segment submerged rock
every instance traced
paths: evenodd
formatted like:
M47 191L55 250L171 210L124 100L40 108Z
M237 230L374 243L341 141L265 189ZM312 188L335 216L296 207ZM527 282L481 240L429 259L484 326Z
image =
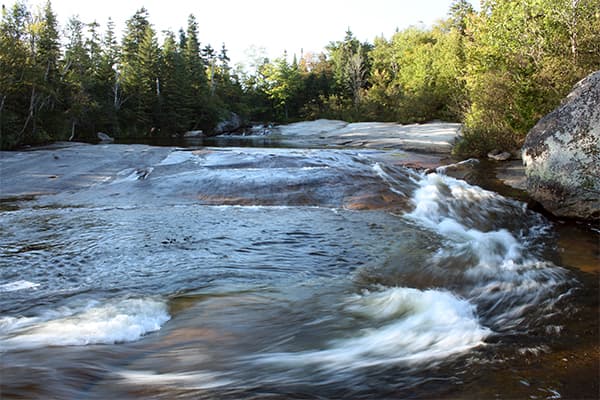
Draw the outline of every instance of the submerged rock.
M558 216L587 219L600 219L600 71L597 71L576 84L571 92L560 106L540 120L527 135L522 151L527 179L527 189L531 196L543 205L545 209Z

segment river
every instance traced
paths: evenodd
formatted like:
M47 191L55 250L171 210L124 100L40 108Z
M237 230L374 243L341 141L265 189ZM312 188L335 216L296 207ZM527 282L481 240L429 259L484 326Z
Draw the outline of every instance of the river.
M60 190L41 185L35 196L4 196L0 213L0 398L127 399L132 398L270 398L468 398L595 398L598 394L598 230L583 224L551 220L531 210L521 201L475 185L494 186L480 176L493 176L493 165L480 166L470 183L438 173L427 174L391 162L385 152L364 150L215 147L194 149L125 145L71 147L2 154L4 172L12 166L58 161L45 183L65 177ZM95 170L72 177L74 160ZM40 176L23 173L22 185Z

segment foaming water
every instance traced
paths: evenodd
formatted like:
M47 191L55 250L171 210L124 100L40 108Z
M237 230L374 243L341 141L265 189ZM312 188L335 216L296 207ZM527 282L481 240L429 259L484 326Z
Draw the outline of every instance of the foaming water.
M49 310L36 317L6 317L0 318L0 336L2 340L0 350L18 350L39 348L47 346L80 346L92 344L110 344L134 341L146 334L159 330L162 325L170 319L165 301L147 298L145 299L131 299L115 300L105 303L92 301L76 306L67 306L54 310Z
M486 323L496 331L506 331L520 327L526 330L551 310L560 293L567 293L568 272L541 258L534 243L550 230L548 223L529 212L523 204L444 175L430 174L423 177L412 199L415 209L404 217L438 234L444 245L430 257L431 262L438 267L436 272L446 277L446 282L461 282L461 288L453 288L479 306L481 315ZM506 227L498 227L498 221L507 221Z
M0 285L0 292L12 292L21 290L34 289L39 286L39 284L25 280L19 280L17 281L8 283Z
M316 367L338 372L379 366L401 364L415 367L426 365L430 367L437 361L462 353L482 344L489 331L478 323L475 308L472 304L447 292L432 290L423 291L409 288L389 288L375 292L366 292L349 298L344 307L344 312L349 318L364 319L368 320L368 327L354 333L351 337L337 339L330 342L325 349L292 353L277 353L261 355L258 360L262 362L291 365L315 365Z
M175 373L159 373L155 371L126 371L118 374L127 384L149 386L153 386L183 388L188 390L209 389L213 389L229 385L233 383L233 381L225 379L215 373L198 371L197 372Z

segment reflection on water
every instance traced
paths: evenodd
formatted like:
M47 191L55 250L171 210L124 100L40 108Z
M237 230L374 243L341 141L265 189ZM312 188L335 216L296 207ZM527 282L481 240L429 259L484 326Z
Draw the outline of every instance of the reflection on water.
M0 351L2 355L1 397L64 398L390 398L493 398L549 398L585 396L597 391L597 370L593 368L597 342L597 276L571 269L575 262L556 246L563 240L551 224L519 203L440 174L422 175L350 152L248 151L231 152L174 152L145 170L123 170L105 183L0 213ZM561 376L563 358L584 368L579 376L591 384L572 386ZM210 192L223 198L237 198L226 205L215 205L204 196ZM379 198L363 200L374 191Z

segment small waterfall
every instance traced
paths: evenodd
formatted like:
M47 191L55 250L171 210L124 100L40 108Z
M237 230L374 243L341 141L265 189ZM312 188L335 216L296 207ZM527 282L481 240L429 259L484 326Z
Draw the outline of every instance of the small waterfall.
M543 320L545 315L551 314L556 302L567 289L565 284L570 278L568 272L543 258L536 246L542 236L549 242L549 223L539 216L528 211L525 204L505 198L500 195L441 174L433 173L422 177L412 198L414 209L405 218L437 235L443 245L427 261L437 267L426 269L431 273L442 274L436 281L448 283L448 289L454 290L477 305L479 314L486 325L496 331L522 331Z

